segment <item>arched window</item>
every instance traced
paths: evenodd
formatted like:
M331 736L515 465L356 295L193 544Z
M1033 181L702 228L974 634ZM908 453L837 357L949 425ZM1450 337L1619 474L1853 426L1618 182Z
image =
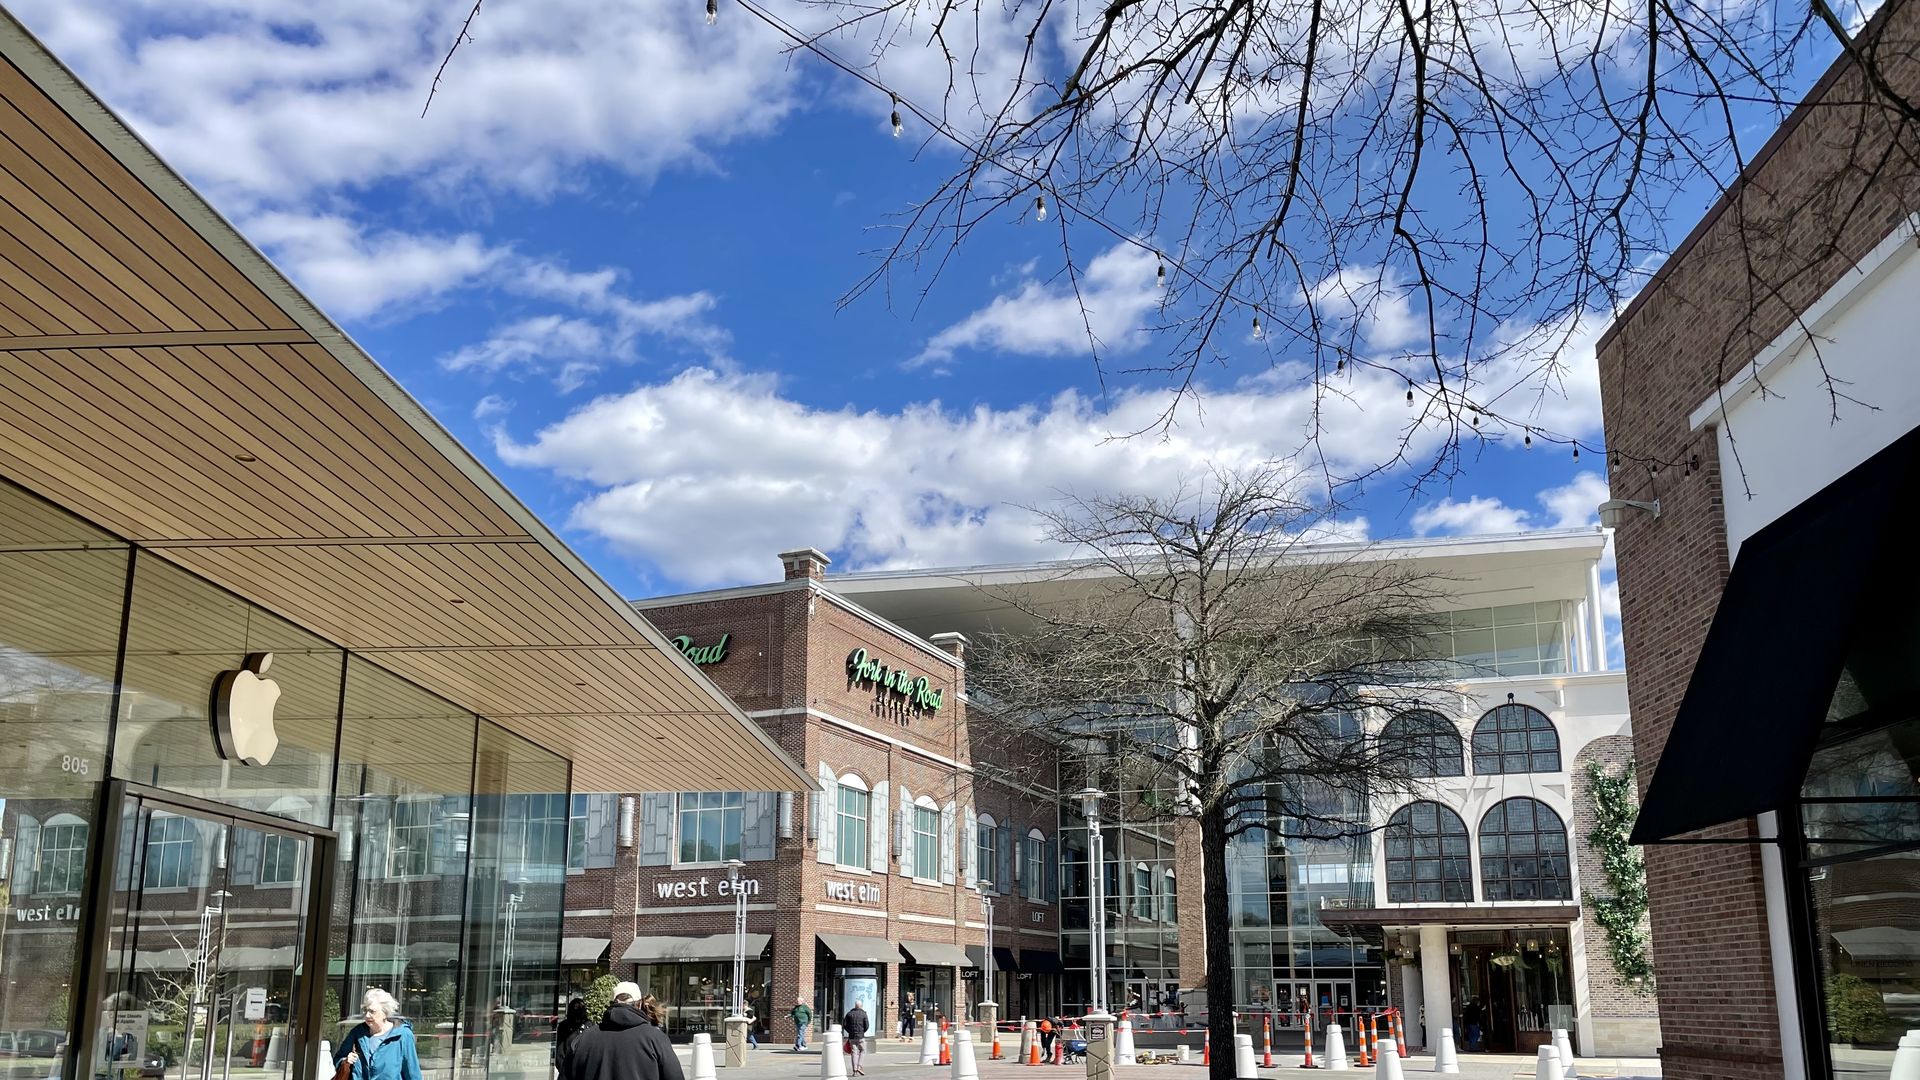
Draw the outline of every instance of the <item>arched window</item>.
M866 783L855 774L849 773L839 777L837 787L835 863L842 866L866 867L870 860L868 833L871 811L872 795Z
M1558 772L1561 768L1558 735L1550 719L1540 711L1529 706L1509 703L1488 711L1475 726L1472 738L1475 775L1517 774L1535 772Z
M43 894L63 894L79 892L84 881L89 825L81 818L72 814L63 813L52 816L42 827L40 845L40 865L38 877L34 883L36 891Z
M1046 862L1046 838L1038 828L1029 829L1025 843L1021 871L1022 894L1029 900L1045 900Z
M980 814L977 820L976 852L977 856L977 871L979 879L995 885L994 878L998 876L996 853L997 849L997 821L991 814Z
M913 877L920 880L937 881L941 874L941 850L939 840L940 811L938 806L930 797L922 795L917 798L911 810Z
M1404 756L1413 777L1455 777L1464 775L1463 742L1456 726L1443 716L1427 710L1414 710L1395 717L1382 728L1380 738L1384 752Z
M1551 807L1533 798L1517 797L1499 802L1482 817L1479 829L1482 885L1486 900L1571 900L1567 832L1561 819Z
M1389 902L1471 902L1473 898L1471 863L1468 835L1463 820L1452 810L1435 802L1422 800L1405 805L1390 818L1385 834L1387 888Z

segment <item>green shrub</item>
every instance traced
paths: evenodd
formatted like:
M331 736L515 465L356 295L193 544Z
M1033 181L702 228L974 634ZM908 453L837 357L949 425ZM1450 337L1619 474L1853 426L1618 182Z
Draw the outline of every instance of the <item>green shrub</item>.
M1850 974L1836 974L1827 981L1827 1010L1830 1035L1835 1042L1859 1044L1877 1042L1892 1023L1878 991L1862 979Z
M599 1023L612 1003L614 990L619 981L611 974L606 974L595 980L589 987L584 997L590 1023Z

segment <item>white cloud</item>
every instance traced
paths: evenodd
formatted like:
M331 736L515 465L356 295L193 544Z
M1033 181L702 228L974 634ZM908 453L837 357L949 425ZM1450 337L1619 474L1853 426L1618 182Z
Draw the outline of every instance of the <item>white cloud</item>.
M1390 272L1383 268L1348 267L1326 278L1298 298L1299 303L1310 304L1329 336L1351 336L1371 350L1391 350L1401 348L1426 335L1426 324L1416 317L1406 289L1397 283Z
M257 200L295 202L312 193L366 188L389 179L421 179L452 192L473 187L547 195L569 184L578 167L599 163L645 178L674 166L709 167L708 154L731 141L771 130L790 109L796 71L781 60L770 31L743 17L704 27L699 6L675 0L560 0L486 7L448 69L426 117L420 116L435 70L470 7L433 0L342 0L306 8L248 0L25 0L13 9L173 163L231 209L245 209Z
M1412 520L1415 532L1422 537L1433 534L1460 535L1510 533L1528 529L1528 512L1505 506L1500 500L1489 497L1473 497L1463 501L1447 498L1418 510Z
M473 419L482 423L499 418L509 412L513 406L512 402L497 394L489 394L479 400L472 411Z
M1162 293L1156 282L1157 257L1151 252L1122 241L1094 258L1082 268L1077 287L1063 274L1046 283L1031 276L1031 266L1024 268L1019 286L933 336L909 366L944 363L963 349L992 349L1029 356L1084 355L1093 350L1117 352L1134 351L1146 342L1147 316L1160 302Z
M261 245L323 310L345 318L369 317L394 308L421 303L467 285L499 264L508 255L504 249L489 246L472 232L449 236L388 231L368 234L357 223L336 215L312 215L273 211L250 216L243 222L250 238Z
M1446 498L1417 510L1411 522L1418 535L1462 535L1511 532L1544 528L1577 528L1597 524L1597 506L1609 496L1606 480L1598 472L1582 471L1566 484L1540 491L1536 498L1545 511L1544 515L1507 505L1497 498L1478 496L1461 501Z

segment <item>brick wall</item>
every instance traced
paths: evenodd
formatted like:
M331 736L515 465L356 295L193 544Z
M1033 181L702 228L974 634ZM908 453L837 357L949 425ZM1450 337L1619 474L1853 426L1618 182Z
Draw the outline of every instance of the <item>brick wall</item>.
M1608 477L1614 498L1660 499L1662 516L1632 515L1616 533L1625 654L1642 786L1652 776L1724 584L1728 561L1722 501L1722 469L1711 432L1691 433L1687 415L1780 332L1919 204L1920 175L1897 154L1881 165L1895 135L1884 113L1853 104L1868 98L1858 73L1841 64L1813 92L1825 107L1802 106L1758 156L1746 182L1707 217L1600 342L1599 361L1606 431L1615 450ZM1665 1074L1670 1077L1776 1077L1783 1063L1756 846L1654 846L1647 853ZM1883 7L1866 33L1884 36L1883 71L1909 96L1920 90L1920 4L1898 0ZM1753 825L1741 822L1703 834L1723 838L1748 837ZM1671 464L1699 460L1694 473Z
M1659 1010L1654 996L1628 985L1611 962L1606 933L1590 914L1584 914L1579 929L1584 941L1588 993L1599 1044L1616 1052L1649 1052L1657 1045ZM1598 851L1588 839L1596 826L1596 810L1587 773L1589 765L1598 764L1609 774L1619 774L1633 759L1633 744L1630 736L1616 735L1596 739L1581 749L1572 766L1574 792L1572 829L1579 879L1576 883L1577 897L1585 909L1584 896L1612 894Z

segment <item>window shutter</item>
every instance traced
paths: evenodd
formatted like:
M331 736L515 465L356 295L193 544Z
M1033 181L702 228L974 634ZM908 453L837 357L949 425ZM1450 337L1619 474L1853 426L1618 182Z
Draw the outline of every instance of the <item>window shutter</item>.
M260 863L264 856L265 836L260 831L242 826L232 835L229 868L229 878L234 885L254 885L259 879Z
M745 792L742 797L742 828L741 859L745 862L769 861L775 857L778 799L777 792Z
M955 802L949 801L940 810L939 836L941 847L939 863L942 883L949 885L954 884L956 879L955 849L957 826Z
M1001 895L1011 894L1012 888L1012 848L1013 828L1012 823L997 825L995 852L996 859L994 891Z
M584 866L588 868L609 868L615 865L617 797L611 794L595 793L587 796L587 811L585 825L587 831Z
M965 818L964 824L962 854L965 870L965 886L970 889L977 887L979 874L978 859L978 819L971 804L961 808Z
M890 815L889 786L888 781L880 781L872 789L869 811L869 840L868 867L874 872L884 874L887 869L888 851L888 834L887 823Z
M672 793L647 793L642 796L640 814L641 826L639 865L658 866L670 865L673 860L672 847L676 796Z
M1058 836L1047 840L1044 845L1045 881L1043 897L1049 901L1057 901L1059 897L1059 865Z
M913 877L915 847L917 840L917 834L914 829L914 805L912 793L903 784L899 791L898 817L901 842L897 847L898 859L897 872L901 877Z
M29 895L37 888L36 857L42 827L36 818L22 814L17 818L15 851L13 858L13 893L17 895Z
M818 767L818 777L822 790L813 796L815 800L817 841L816 856L818 862L830 865L835 862L838 788L837 775L824 762Z

